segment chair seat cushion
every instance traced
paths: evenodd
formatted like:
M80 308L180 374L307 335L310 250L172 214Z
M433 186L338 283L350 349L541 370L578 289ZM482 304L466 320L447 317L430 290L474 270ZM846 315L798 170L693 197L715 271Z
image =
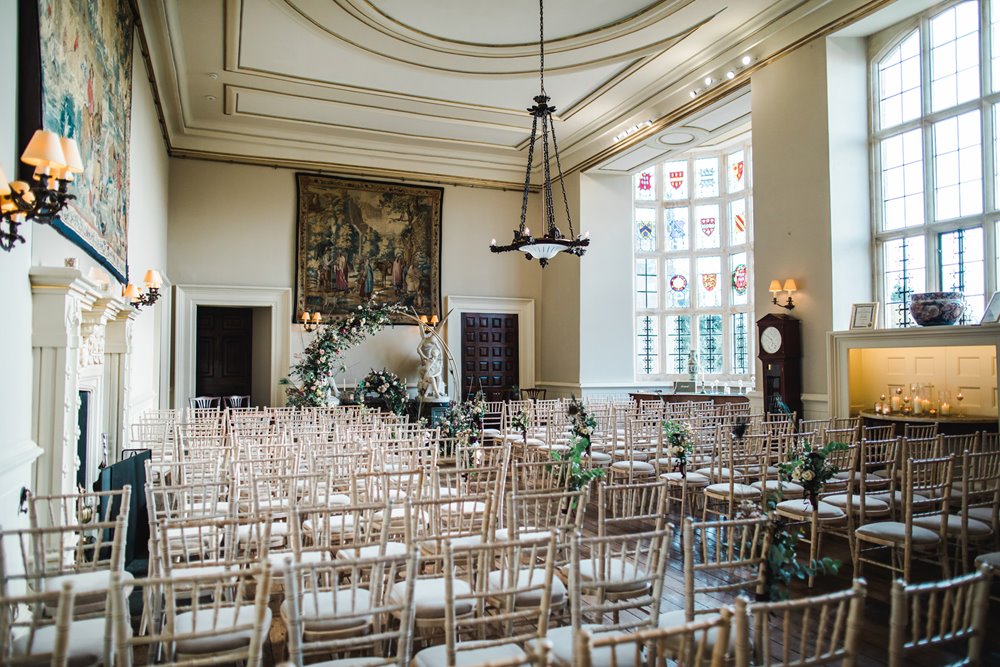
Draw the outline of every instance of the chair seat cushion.
M905 543L906 529L906 524L901 522L884 521L867 524L856 529L855 534L859 537L869 537L884 541L900 544ZM923 546L936 544L941 540L936 532L919 526L912 526L912 539L914 544Z
M575 659L575 635L574 628L570 625L549 629L546 637L551 645L550 655L553 659L553 663L559 665L578 665L582 662ZM635 653L633 646L627 645L621 645L614 648L614 656L611 647L602 647L591 653L590 662L593 667L640 667L641 663L636 663L634 659ZM591 629L593 635L598 637L619 636L626 633L618 631L601 632L602 626L595 624L584 624L583 628ZM526 644L529 648L534 646L537 640L529 640Z
M257 540L264 531L264 527L256 524L244 524L237 527L237 536L240 542L249 540L253 541ZM270 525L270 535L272 540L276 538L287 536L289 532L289 525L285 522L272 522Z
M775 466L769 465L765 467L766 475L770 476L774 476L780 473L779 469ZM746 469L746 473L750 475L761 475L761 470L759 466L752 466Z
M494 439L498 438L502 435L500 430L495 428L486 428L481 432L485 438L489 438Z
M482 515L486 513L487 509L486 503L477 501L459 501L440 505L441 512L447 514L461 514L465 515L474 514L478 514Z
M861 508L861 502L863 501L866 514L879 514L888 513L890 509L888 503L881 499L875 498L870 495L860 496L856 494L851 494L850 500L853 512L859 512ZM824 496L822 501L839 508L846 510L848 503L848 494L833 494L835 495Z
M375 557L380 555L381 544L371 544L365 546L355 547L351 546L339 548L336 554L337 559L344 560ZM388 541L385 545L384 555L390 556L405 555L408 551L408 546L404 543Z
M612 456L608 454L601 452L592 450L589 455L593 462L598 465L611 463L612 459Z
M727 480L730 479L732 472L729 468L705 467L696 470L697 473L715 479ZM735 479L740 479L743 475L739 471L735 471Z
M904 502L904 495L902 491L895 491L891 494L887 491L881 491L874 493L869 493L869 497L877 499L890 504L890 497L892 498L892 502L901 507ZM914 507L926 507L935 503L934 501L923 495L913 493L913 501Z
M602 567L595 559L589 559L581 560L579 569L581 579L585 588L587 584L600 580L604 583L605 591L619 593L633 591L640 592L648 589L650 584L647 580L637 581L640 577L645 578L646 574L636 568L633 564L618 558L610 558L606 567ZM597 567L602 571L594 572Z
M842 481L853 480L860 480L861 474L859 470L853 470L851 471L841 471L834 474L833 479ZM871 473L866 475L865 481L869 483L878 483L883 484L888 480L884 477Z
M333 534L352 530L356 522L355 515L350 514L333 515L322 518L319 522L319 528L324 530L328 527ZM311 534L315 531L314 522L312 519L307 519L302 522L301 528L304 533Z
M520 528L512 533L508 528L502 528L495 531L495 541L500 542L509 541L514 539L521 540L533 540L547 537L551 531L539 530L535 530L531 528Z
M445 606L445 579L439 577L415 580L413 607L416 618L429 619L443 619ZM390 602L397 605L404 599L406 588L406 582L402 581L394 584L390 590L389 595ZM453 602L456 615L463 616L473 612L473 602L468 599L455 599ZM454 596L468 595L471 591L469 585L462 579L454 578L452 592Z
M975 519L982 522L993 525L994 517L994 513L992 507L971 507L968 512L971 519Z
M543 440L535 437L528 437L525 443L527 446L538 447L547 447L547 443ZM558 445L553 445L550 447L558 447Z
M977 537L989 536L992 532L992 528L990 524L970 518L968 522L968 531L970 536ZM940 527L940 519L936 516L925 516L921 517L914 517L913 524L933 531L938 532ZM946 532L950 535L961 535L962 529L962 517L959 515L947 515Z
M65 582L71 582L75 596L75 604L79 605L92 602L97 598L102 599L106 597L107 591L111 584L111 571L107 569L80 572L42 579L42 586L45 592L59 592ZM134 577L128 570L119 572L121 581L126 588L126 597L131 594Z
M633 461L616 461L611 466L611 470L622 472L631 472L647 474L652 474L654 471L654 466L646 461L631 460Z
M686 479L688 486L707 486L711 480L707 476L694 472L690 472L683 474L678 471L661 474L659 477L666 480L671 484L680 484Z
M786 497L791 498L801 497L804 493L804 489L801 485L791 482L775 480L767 480L752 483L751 486L758 489L764 487L768 493L775 493L780 489L781 493Z
M760 489L749 485L735 483L732 487L732 493L734 497L743 498L747 498L758 497L761 493ZM728 497L730 494L730 484L727 482L712 484L705 488L705 494L717 497Z
M657 626L664 629L680 626L686 624L686 617L683 609L677 609L672 611L661 613L658 620ZM714 646L719 636L719 628L715 627L709 630L706 641L708 649ZM731 624L728 645L727 655L732 655L735 647L735 624ZM711 614L700 614L695 616L695 621L702 621L716 618L718 616Z
M302 625L305 632L331 632L367 628L372 620L371 611L371 597L368 590L360 588L353 591L346 589L335 591L323 591L315 595L309 592L303 594L300 612ZM283 619L289 618L289 600L285 599L280 606L281 615Z
M74 667L96 664L103 661L106 618L101 617L74 621L70 624L69 655L69 666ZM22 635L13 640L12 651L15 656L50 654L55 648L56 625L47 625L38 629L29 645L29 635ZM39 661L38 665L49 665L49 660Z
M277 552L268 552L267 559L272 568L272 574L276 575L284 573L285 559L289 559L293 562L310 563L318 563L328 561L332 559L332 555L327 551L310 550L301 552L297 561L294 553L289 551Z
M196 615L192 612L183 612L175 617L174 622L175 633L186 634L194 632L210 632L213 628L216 634L176 640L176 648L178 653L187 655L221 653L237 650L249 644L252 630L248 626L254 624L254 607L244 605L237 612L235 607L226 607L216 611L208 607L200 609ZM265 637L271 622L271 610L265 607L265 616L262 626Z
M811 516L813 509L812 504L808 499L803 498L783 501L777 504L776 508L779 514L800 518L805 518ZM819 520L834 520L847 517L845 512L840 508L820 500L817 507Z
M512 588L525 589L533 585L538 587L528 590L519 591L514 594L515 607L536 607L540 605L543 591L542 586L545 575L545 568L524 568L518 572L516 585L509 581L507 571L498 570L489 573L488 578L490 590L495 591ZM550 590L550 606L560 605L565 601L567 591L564 583L557 577L553 577Z
M505 644L483 648L467 650L461 650L461 642L458 642L454 667L475 667L497 663L504 664L525 658L526 655L523 650L514 644ZM447 655L447 647L442 644L421 650L413 657L412 667L440 667L448 664Z
M1000 567L1000 552L991 552L977 556L975 560L977 566L984 563L995 569Z

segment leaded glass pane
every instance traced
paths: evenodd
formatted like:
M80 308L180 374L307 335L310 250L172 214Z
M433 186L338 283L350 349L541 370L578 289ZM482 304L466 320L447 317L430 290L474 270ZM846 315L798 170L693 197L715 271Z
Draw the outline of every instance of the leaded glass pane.
M991 38L992 64L992 92L1000 91L1000 0L992 0L990 8L991 23L990 34Z
M980 96L979 73L979 30L978 1L970 0L949 8L930 20L931 63L931 111L938 111L976 98Z
M634 198L638 201L651 201L655 200L655 168L650 168L634 176Z
M724 286L720 284L722 280L721 271L721 258L717 256L701 257L697 258L698 300L698 308L707 308L720 307L722 303L722 294Z
M639 316L637 320L637 367L640 373L647 374L656 374L660 372L660 360L658 342L658 318L654 316Z
M688 358L691 348L691 317L687 315L666 316L667 358L667 372L675 374L687 373L688 363Z
M916 129L905 133L887 138L881 142L881 177L883 208L882 225L884 230L892 230L924 224L923 170L921 130Z
M634 217L635 219L635 250L641 252L652 252L656 250L656 213L655 209L649 208L636 208Z
M982 213L982 167L980 113L977 109L958 116L934 123L933 130L935 155L934 160L935 176L936 220L945 220Z
M881 129L890 128L918 117L921 111L920 94L920 64L919 33L915 30L884 58L879 64L879 121Z
M664 199L668 201L674 201L683 200L688 198L688 162L685 160L668 162L663 165L664 181Z
M698 240L696 244L698 248L716 248L720 247L720 238L722 234L720 230L719 207L716 203L709 205L700 205L695 208L695 224L696 228L695 235Z
M943 291L955 291L962 292L966 301L966 308L960 323L965 324L980 322L985 305L985 272L984 252L985 246L983 228L976 227L939 234L939 266Z
M739 150L729 155L727 159L728 165L728 192L732 193L744 190L746 164L743 150Z
M714 374L721 373L723 369L722 315L700 315L698 319L699 357L699 366L702 372L708 374Z
M687 308L691 306L691 289L690 258L680 258L666 259L664 275L666 286L664 306L668 308Z
M715 197L719 195L719 162L718 158L713 157L709 158L700 158L695 160L695 198Z
M741 245L747 243L747 229L749 222L749 217L746 206L746 201L742 198L731 201L729 207L730 244L735 245Z
M636 263L635 292L636 296L636 307L640 309L650 309L658 307L658 285L657 260L652 258L637 258Z
M749 336L749 314L744 312L739 313L735 313L731 315L732 330L732 362L733 366L732 373L739 375L744 375L750 373Z
M749 273L747 263L747 254L744 252L734 254L730 255L730 261L729 265L731 274L729 284L731 292L730 304L734 305L746 305L749 301Z
M909 312L910 294L926 291L925 244L925 237L921 235L888 241L883 244L884 278L883 292L888 301L887 318L889 325L898 327L913 326L914 322Z
M683 206L681 207L671 207L664 210L664 230L665 248L668 251L688 250L689 245L689 234L688 207Z

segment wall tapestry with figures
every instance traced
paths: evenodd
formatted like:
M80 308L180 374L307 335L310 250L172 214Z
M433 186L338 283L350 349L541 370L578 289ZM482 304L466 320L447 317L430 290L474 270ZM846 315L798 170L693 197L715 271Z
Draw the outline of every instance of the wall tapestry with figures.
M420 313L440 313L440 243L443 188L396 184L299 173L297 177L297 246L296 313L320 311L325 316L342 315L354 310L376 292L380 303L396 303ZM393 316L394 323L413 323L399 314Z
M38 81L39 113L24 114L20 132L28 135L40 127L77 140L85 168L69 189L76 197L53 224L57 230L92 256L123 283L127 276L127 222L129 183L129 149L132 82L132 46L134 19L129 0L37 0L37 15L21 18L29 22L37 21L38 45L23 45L22 72L28 74L22 81ZM26 6L34 9L34 2L21 2L22 12ZM25 96L34 97L34 91L27 90Z

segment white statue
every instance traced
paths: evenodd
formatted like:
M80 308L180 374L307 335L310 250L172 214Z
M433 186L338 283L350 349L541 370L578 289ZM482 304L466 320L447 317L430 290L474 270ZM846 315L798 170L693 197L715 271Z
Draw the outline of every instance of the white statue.
M335 375L331 373L328 377L327 384L327 405L331 406L340 405L340 394Z
M437 327L420 322L421 339L417 350L421 360L419 370L418 395L423 401L444 402L448 400L443 379L443 375L445 359L442 345L437 334Z

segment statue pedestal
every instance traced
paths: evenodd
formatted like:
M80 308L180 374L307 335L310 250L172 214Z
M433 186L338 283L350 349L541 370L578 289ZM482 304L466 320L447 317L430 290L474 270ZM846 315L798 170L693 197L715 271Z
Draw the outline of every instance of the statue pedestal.
M419 396L416 400L411 402L415 413L413 416L414 419L426 418L430 426L433 427L437 425L441 417L450 407L450 399L446 397L439 399L426 399Z

